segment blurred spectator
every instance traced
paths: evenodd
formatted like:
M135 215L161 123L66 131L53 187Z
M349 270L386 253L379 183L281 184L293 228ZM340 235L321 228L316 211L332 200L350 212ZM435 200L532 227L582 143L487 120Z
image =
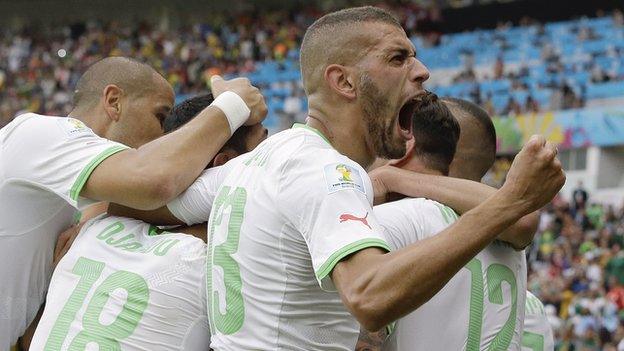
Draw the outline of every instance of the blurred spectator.
M540 109L539 106L538 102L533 98L531 94L529 94L526 99L525 105L524 107L524 111L528 113L538 113Z
M485 101L483 101L482 106L489 116L495 116L496 114L495 108L492 101L492 94L490 93L488 93L486 97Z
M599 65L595 63L592 67L591 72L591 82L594 83L601 83L606 81L610 79L607 75Z
M293 89L294 93L285 99L283 108L285 121L283 121L284 125L284 129L291 127L293 123L298 122L300 123L305 121L306 114L307 112L304 108L303 104L304 94L301 88L295 85Z
M522 111L521 107L518 103L514 98L510 96L506 105L503 109L502 111L502 115L516 116L520 115Z
M624 15L620 9L616 9L613 13L613 20L615 25L618 26L624 26Z
M583 182L582 180L579 180L576 189L574 190L572 195L573 199L573 207L575 210L584 209L587 203L588 198L588 194L584 187Z
M561 108L564 109L568 109L573 108L578 106L578 98L572 89L568 84L564 84L561 89L562 99L562 104Z
M494 79L499 79L503 78L504 72L504 62L502 56L498 56L494 65L493 76L494 74Z

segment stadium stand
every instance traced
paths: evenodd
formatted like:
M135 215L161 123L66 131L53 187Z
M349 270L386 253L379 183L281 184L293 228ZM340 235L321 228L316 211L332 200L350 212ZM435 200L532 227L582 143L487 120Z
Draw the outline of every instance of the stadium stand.
M274 130L282 129L293 121L300 120L306 104L299 84L298 45L304 29L312 20L315 14L302 12L295 19L279 13L262 21L244 16L217 27L201 24L165 31L146 24L129 27L112 22L108 23L89 22L82 25L59 27L45 27L17 32L5 28L0 45L0 125L5 125L18 111L27 110L51 114L62 114L66 112L72 86L84 68L99 58L110 55L129 55L146 61L160 70L174 87L179 100L205 90L209 76L217 73L227 75L244 74L263 89L271 110L267 125ZM510 115L543 109L556 110L580 107L588 100L624 95L624 26L621 12L608 17L512 27L502 26L496 29L442 35L432 40L431 36L413 31L412 39L418 50L419 57L432 71L432 80L428 88L438 94L467 98L481 104L493 115ZM406 28L415 29L418 9L400 8Z

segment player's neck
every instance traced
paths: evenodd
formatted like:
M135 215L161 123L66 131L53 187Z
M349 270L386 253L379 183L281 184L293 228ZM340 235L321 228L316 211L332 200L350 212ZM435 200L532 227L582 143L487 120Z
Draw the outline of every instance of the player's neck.
M310 108L306 124L320 132L338 152L356 162L366 169L374 160L373 153L367 145L364 138L357 135L362 135L362 128L361 121L347 118L348 113L335 113L331 115L341 116L335 119L327 118L326 114L312 108Z
M88 111L76 108L69 113L68 117L72 117L81 121L93 131L98 136L106 138L107 127L103 122L102 124L102 119L96 111Z
M399 167L400 168L413 172L425 174L436 175L446 175L442 171L438 170L428 167L420 160L416 157L412 157L408 160L403 161Z

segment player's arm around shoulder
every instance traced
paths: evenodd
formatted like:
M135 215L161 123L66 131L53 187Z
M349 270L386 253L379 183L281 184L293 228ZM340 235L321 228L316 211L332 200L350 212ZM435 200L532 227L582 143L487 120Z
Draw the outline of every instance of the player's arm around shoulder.
M366 248L343 258L331 272L332 279L345 305L366 330L376 331L422 305L440 290L464 265L493 240L505 229L525 215L535 211L551 200L566 182L560 163L556 158L556 149L542 138L534 135L516 157L503 187L478 206L462 216L440 233L399 250L385 254L380 248Z
M185 224L189 226L205 222L209 217L213 201L221 184L223 183L228 175L241 159L236 159L230 161L223 165L205 170L185 191L162 207L152 210L140 210L117 204L109 204L108 213L112 215L133 218L142 220L148 223L159 225L174 225Z
M217 109L208 107L206 113L206 121L196 129L190 128L182 128L138 148L125 150L109 157L98 165L93 171L81 191L81 195L91 199L115 203L142 210L151 210L161 207L181 193L184 189L190 185L213 156L210 151L204 151L196 146L201 134L211 135L214 142L219 147L226 141L230 133L228 124L226 119L218 116L223 114ZM193 157L199 153L204 153L199 157ZM205 124L213 127L207 130ZM197 118L189 123L198 122Z
M447 205L457 211L460 215L471 210L483 202L489 197L496 192L496 189L485 184L469 180L444 176L424 174L404 170L390 166L382 166L370 173L376 188L376 195L380 201L387 197L387 193L392 192L414 197L423 197L434 200ZM523 217L503 232L498 239L512 245L515 249L520 250L529 245L532 241L536 231L539 215L537 211Z
M136 149L126 150L108 158L95 168L82 190L81 195L96 200L113 202L137 209L150 210L163 206L189 187L238 127L244 124L254 125L261 122L267 114L266 104L258 89L245 78L237 78L226 82L220 78L211 80L215 101L184 126L171 133L167 134Z

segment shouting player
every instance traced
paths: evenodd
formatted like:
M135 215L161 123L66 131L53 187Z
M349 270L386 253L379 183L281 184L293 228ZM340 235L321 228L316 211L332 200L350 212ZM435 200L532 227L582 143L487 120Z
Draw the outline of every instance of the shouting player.
M197 177L235 129L244 123L256 124L266 115L266 106L257 89L244 79L225 81L217 79L213 85L213 93L218 96L212 107L207 108L187 127L144 145L163 134L162 123L173 103L174 93L166 80L149 66L126 58L116 57L102 60L90 67L77 83L74 108L69 117L46 117L30 113L19 116L0 130L0 282L0 350L7 350L25 330L42 304L52 270L52 254L58 233L70 226L81 208L91 200L112 201L139 208L157 208L179 194Z
M390 253L372 209L373 187L364 169L378 156L401 158L405 152L405 141L411 138L411 119L416 100L424 94L422 84L428 77L428 71L415 57L415 49L397 20L386 11L372 7L358 7L339 11L323 16L308 28L301 45L301 70L309 105L308 122L268 138L253 152L230 161L230 170L216 193L204 188L201 178L167 208L176 217L189 223L202 221L210 214L207 278L208 307L212 336L211 346L216 350L354 350L359 332L358 320L367 330L378 330L421 305L446 283L455 273L505 228L549 201L562 185L564 177L554 148L538 137L533 137L520 154L503 188L435 238ZM386 179L392 191L392 179Z
M82 349L89 343L97 344L100 349L147 350L207 350L209 345L208 321L206 315L205 272L206 241L204 225L202 240L185 234L162 231L144 222L128 218L103 215L86 224L54 271L46 301L46 306L32 342L32 350L61 350ZM266 129L259 124L239 128L210 163L217 166L238 155L253 150L266 136ZM213 102L211 93L189 99L176 106L164 122L165 133L177 129Z
M494 162L496 149L496 137L494 127L486 112L471 102L455 99L438 100L433 98L430 103L416 113L414 119L414 142L405 158L397 162L396 166L409 171L405 176L406 181L411 180L425 198L406 199L377 206L374 211L385 230L389 244L395 250L436 235L459 218L450 207L457 209L461 213L470 210L489 197L496 190L478 183ZM495 241L480 252L461 270L432 299L410 314L397 322L395 331L385 348L389 350L464 350L473 351L485 349L519 350L521 341L526 285L526 261L522 249L530 243L536 230L538 215L533 212L499 235ZM461 131L455 155L455 142L449 136L455 135L454 130L457 124L453 115L458 119ZM469 182L454 178L461 178L473 181ZM417 173L436 174L431 176ZM449 174L452 178L440 176ZM449 310L454 314L450 319Z

